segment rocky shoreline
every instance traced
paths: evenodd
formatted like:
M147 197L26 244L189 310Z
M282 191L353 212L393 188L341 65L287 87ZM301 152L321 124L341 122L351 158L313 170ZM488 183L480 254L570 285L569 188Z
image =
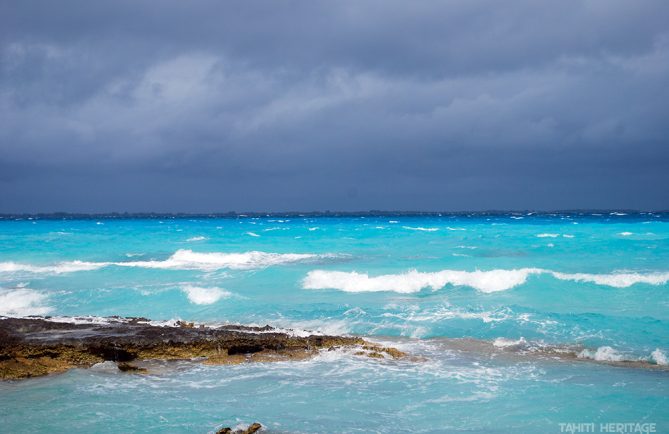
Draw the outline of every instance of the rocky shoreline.
M253 362L300 360L315 356L319 351L346 348L373 358L400 358L406 356L403 352L366 341L358 337L312 335L298 336L268 326L258 327L231 325L212 327L185 322L177 322L172 325L155 325L145 318L108 318L103 322L91 322L62 319L55 321L44 318L0 318L0 379L9 380L26 378L64 372L73 368L87 368L106 361L115 362L122 372L145 372L136 362L147 360L192 360L209 364L233 364Z

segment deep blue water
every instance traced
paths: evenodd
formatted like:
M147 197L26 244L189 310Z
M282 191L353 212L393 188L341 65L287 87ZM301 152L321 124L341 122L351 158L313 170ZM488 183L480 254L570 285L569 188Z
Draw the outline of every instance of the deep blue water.
M669 351L669 214L608 213L317 217L283 216L219 218L87 219L0 219L0 315L105 316L142 316L161 321L181 319L207 323L267 324L296 330L359 335L394 345L423 358L419 360L377 361L346 353L326 353L311 361L212 367L185 363L143 376L118 374L104 369L71 371L63 375L0 384L0 414L4 432L62 431L125 432L208 432L223 424L261 422L276 432L560 432L559 423L655 422L658 432L669 432L669 371L653 368L667 363ZM544 348L570 351L576 359L542 357ZM622 360L645 362L646 367L619 367L605 364ZM494 349L508 346L524 349L524 354L500 355ZM454 345L450 338L468 338L472 346Z

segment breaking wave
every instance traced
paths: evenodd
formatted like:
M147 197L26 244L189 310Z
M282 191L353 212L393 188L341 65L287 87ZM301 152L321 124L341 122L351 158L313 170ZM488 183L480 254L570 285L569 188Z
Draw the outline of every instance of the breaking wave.
M0 289L0 315L5 316L12 316L45 315L53 310L50 306L46 306L45 303L48 298L46 294L27 288L15 288L13 289Z
M94 262L74 261L62 262L52 265L36 265L12 262L0 262L0 272L20 272L58 274L94 270L110 266L147 268L158 269L195 270L212 271L225 268L230 269L252 269L265 268L271 266L338 257L341 255L330 254L271 253L258 251L253 251L241 253L225 253L215 252L203 253L181 248L168 258L164 260L114 262Z
M415 270L400 274L390 274L371 277L365 273L333 271L317 270L309 272L303 281L303 288L308 289L337 289L347 292L368 292L391 291L402 293L414 293L428 287L434 290L438 290L449 284L456 286L467 286L486 293L503 291L524 283L529 275L539 273L543 270L532 268L508 270L475 271L471 272L450 270L423 273Z
M413 270L404 273L370 276L366 273L318 270L310 271L301 283L304 289L335 289L347 292L374 292L389 291L401 293L415 293L427 288L438 290L449 284L456 286L467 286L485 293L489 293L507 290L525 283L530 275L548 274L560 280L570 280L578 282L588 282L618 288L624 288L640 283L655 285L663 285L669 281L669 272L660 272L643 274L639 273L614 273L610 274L564 273L536 268L507 269L498 269L487 271L472 271L444 270L436 272L420 272Z
M594 351L589 349L585 349L576 356L579 358L591 359L596 361L617 362L625 360L625 357L616 350L609 346L603 346L598 348Z
M613 363L619 362L628 363L640 363L653 364L664 368L668 363L666 355L658 348L651 353L649 357L635 357L634 355L622 353L619 351L609 346L601 346L595 350L589 349L585 349L577 354L577 358L593 360L598 362Z
M92 262L78 261L74 261L62 262L52 265L43 266L12 262L0 262L0 272L6 272L8 273L15 272L44 273L55 274L67 273L81 271L89 271L98 269L110 265L110 262Z
M317 259L327 257L332 257L333 255L302 254L290 253L285 254L256 251L241 253L222 253L216 252L206 253L194 252L190 250L178 250L166 260L158 261L138 261L113 263L117 266L168 269L190 269L210 271L224 268L233 269L253 269Z
M206 305L215 303L223 298L231 297L229 296L233 295L229 292L217 287L211 287L207 288L187 285L181 288L182 290L187 296L190 302L200 305Z
M669 272L659 272L643 274L639 273L619 273L605 274L571 273L549 272L556 278L562 280L570 280L580 282L587 282L619 288L623 288L631 286L638 283L642 283L654 285L661 285L666 284L669 280Z
M652 352L651 355L651 360L655 362L658 365L665 366L669 365L669 362L665 353L663 352L658 348Z

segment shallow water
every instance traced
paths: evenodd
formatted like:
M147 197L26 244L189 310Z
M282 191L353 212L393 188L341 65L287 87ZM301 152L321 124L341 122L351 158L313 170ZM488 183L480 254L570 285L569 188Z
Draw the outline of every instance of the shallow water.
M605 213L594 214L318 217L277 217L43 220L0 220L0 315L109 316L143 316L157 320L184 319L208 323L264 324L328 333L360 335L392 343L424 359L381 362L339 352L324 353L313 361L214 367L187 363L142 376L95 370L76 370L59 376L0 384L0 411L6 432L28 432L50 427L52 432L92 430L96 432L140 431L207 432L219 426L259 421L277 432L560 432L559 423L655 422L658 432L669 432L669 372L651 367L666 364L669 348L669 215ZM470 338L500 345L519 340L535 347L577 347L574 360L545 357L503 357L486 351L463 351L444 344L444 338ZM646 363L648 368L608 366L601 363L629 360Z

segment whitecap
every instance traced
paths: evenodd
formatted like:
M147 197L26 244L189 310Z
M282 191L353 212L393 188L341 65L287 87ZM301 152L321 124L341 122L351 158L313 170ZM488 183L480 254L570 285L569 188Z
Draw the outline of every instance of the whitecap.
M618 233L618 235L623 236L630 236L634 234L631 232L629 232L625 231L627 232L622 232Z
M609 346L603 346L594 351L589 349L585 349L580 352L577 356L579 358L584 358L591 359L596 361L617 362L625 360L624 356L622 355L616 350Z
M431 228L421 227L417 227L403 226L404 229L417 231L434 232L439 230L439 228L429 227Z
M247 235L254 237L259 237L261 236L256 233L252 232L246 232L246 236Z
M44 305L48 298L46 294L24 287L12 289L0 289L0 315L7 316L45 315L52 311L54 308Z
M284 254L253 251L242 253L222 253L216 252L206 253L194 252L190 250L183 249L177 251L167 259L162 261L146 261L124 262L114 263L119 266L165 269L188 269L215 270L223 268L238 269L245 269L264 268L269 266L286 264L315 259L332 257L337 255L326 254L322 255L289 253Z
M669 280L669 272L659 272L643 274L637 273L624 273L602 274L572 273L550 272L556 278L562 280L570 280L580 282L588 282L619 288L623 288L631 286L638 283L644 283L654 285L661 285L666 284Z
M12 262L0 262L0 272L20 272L57 274L81 271L90 271L110 266L164 269L197 270L212 271L223 268L236 269L252 269L312 260L340 257L342 255L330 254L271 253L258 251L253 251L241 253L223 253L217 252L201 253L186 249L180 249L168 258L164 260L115 262L95 262L75 261L63 262L53 265L35 265Z
M203 236L196 236L194 237L188 238L186 241L190 242L206 240L207 238Z
M658 366L659 365L665 366L669 364L669 362L665 353L660 350L661 349L657 348L651 354L651 360L655 362Z
M368 292L391 291L401 293L416 293L427 287L437 291L448 284L456 286L468 286L483 292L488 293L506 290L525 283L529 275L541 273L541 269L525 268L523 269L482 271L478 270L470 272L465 271L447 270L436 272L420 272L413 270L399 274L390 274L371 277L366 273L349 272L318 270L310 271L304 279L301 286L306 289L336 289L348 292Z
M506 348L519 346L523 346L527 344L527 342L523 336L518 339L514 340L501 337L497 338L493 341L493 346L500 348Z
M540 233L542 234L537 234L536 237L541 238L556 238L560 236L560 234L552 233Z
M0 272L19 272L42 273L60 274L81 271L89 271L98 269L110 265L110 262L89 262L76 260L72 261L61 262L54 265L35 265L12 262L0 262Z
M213 304L223 298L227 298L233 294L220 288L216 287L200 287L187 285L181 288L183 292L187 295L189 301L195 304L202 305Z

